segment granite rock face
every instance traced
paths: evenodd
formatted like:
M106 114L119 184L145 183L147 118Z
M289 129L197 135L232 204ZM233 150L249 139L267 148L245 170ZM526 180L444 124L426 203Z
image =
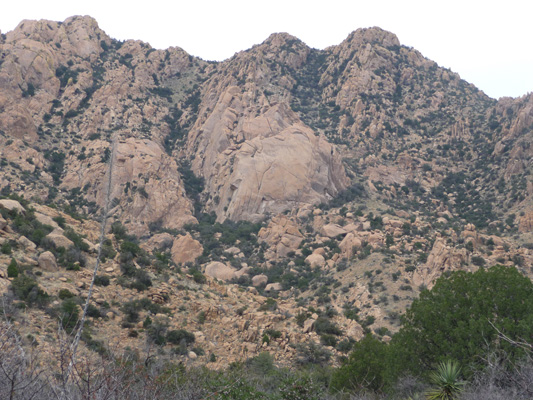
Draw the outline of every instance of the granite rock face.
M195 171L205 178L207 191L213 199L217 197L210 205L221 221L226 219L259 221L269 213L275 214L307 205L328 201L346 187L347 181L339 154L335 147L303 124L286 103L270 104L265 95L253 100L253 93L242 93L239 87L228 87L221 95L212 112L204 122L196 127L199 133L191 139L189 147L196 149L196 157L193 164Z

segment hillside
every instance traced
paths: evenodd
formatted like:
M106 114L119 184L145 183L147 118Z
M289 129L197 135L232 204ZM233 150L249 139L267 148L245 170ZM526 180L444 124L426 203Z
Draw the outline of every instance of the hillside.
M210 364L214 369L269 351L278 363L291 366L301 361L309 343L320 343L332 356L329 363L336 364L367 331L387 342L399 326L399 318L415 297L446 271L476 271L480 266L513 265L530 277L533 263L533 182L532 177L533 97L492 99L460 77L400 43L396 36L379 28L358 29L339 45L318 50L285 33L275 33L263 42L222 62L206 62L176 47L158 51L139 41L119 42L109 37L91 17L72 17L62 22L26 20L0 38L0 287L6 302L4 308L24 338L35 339L37 348L53 355L58 317L67 331L72 329L90 285L106 196L106 182L111 172L110 215L85 347L88 352L114 347L142 350L147 345L160 347L160 353L193 365Z

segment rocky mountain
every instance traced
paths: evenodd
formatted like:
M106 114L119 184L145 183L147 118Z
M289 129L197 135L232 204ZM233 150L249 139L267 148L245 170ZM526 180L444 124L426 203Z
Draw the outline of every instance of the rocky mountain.
M176 48L157 50L139 41L118 42L105 34L91 17L72 17L63 22L24 21L0 38L0 236L3 291L31 305L7 267L15 260L17 271L39 285L57 310L66 301L59 292L64 289L80 301L86 295L96 255L100 219L107 199L106 184L111 173L111 227L104 243L104 277L96 301L92 330L95 335L140 347L144 340L155 340L148 320L158 322L162 332L189 329L205 350L205 358L215 353L221 365L269 349L283 362L298 360L299 344L319 340L338 356L368 330L385 338L398 327L398 317L416 295L445 271L497 264L516 265L529 275L533 259L533 183L532 179L533 95L493 100L460 77L400 43L396 36L379 28L358 29L339 45L318 51L286 33L273 34L263 42L222 62L207 62ZM40 307L20 325L35 337L37 320L56 315Z

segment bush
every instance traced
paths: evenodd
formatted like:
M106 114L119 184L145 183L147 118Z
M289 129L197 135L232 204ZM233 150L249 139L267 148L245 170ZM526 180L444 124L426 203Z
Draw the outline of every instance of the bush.
M207 280L204 274L197 270L193 270L195 271L192 271L192 276L194 281L199 284L205 284Z
M95 278L94 284L98 286L107 286L110 284L110 280L108 276L104 275L97 275Z
M486 262L484 258L479 256L472 256L471 260L472 264L477 265L475 266L480 266L480 267L485 265L486 263Z
M268 299L260 306L258 310L261 311L275 311L278 307L277 303L274 299L270 298L266 298Z
M513 340L529 339L533 337L533 318L530 311L533 307L533 284L530 279L524 276L514 267L496 266L486 270L481 268L475 273L460 271L439 277L431 291L426 290L421 293L419 299L415 300L405 314L402 328L393 338L391 344L394 355L391 359L397 364L394 368L396 372L429 373L430 367L450 359L456 360L466 368L465 373L478 367L489 347L494 350L501 349L508 352L512 360L523 355L523 351L499 339L498 330Z
M78 305L74 299L75 298L67 298L62 302L60 309L59 318L63 327L68 334L72 333L78 322L79 314Z
M35 280L28 276L24 274L19 274L12 282L12 289L16 297L21 300L25 301L28 305L33 306L42 307L49 303L49 295L40 288Z
M160 346L165 345L167 340L165 336L167 328L168 326L158 321L153 321L148 327L146 331L147 333L147 337L148 341Z
M304 366L311 364L320 365L322 366L327 364L331 357L331 353L326 349L320 345L312 341L311 342L298 344L296 347L297 352L296 356L296 360L297 364Z
M344 390L355 391L371 390L375 391L379 391L383 389L385 382L385 374L387 362L387 345L375 338L370 334L354 345L354 349L344 364L334 372L331 382L331 388L336 391Z
M12 258L10 264L8 265L7 272L9 278L16 278L19 274L18 264L14 258Z
M328 346L335 347L337 344L337 340L336 336L328 334L324 334L320 336L320 341L324 346Z
M7 241L3 243L0 249L0 252L3 254L9 255L12 253L12 249L11 244Z
M325 317L320 317L315 321L314 326L314 328L315 332L319 335L328 334L333 335L337 335L337 336L342 334L342 332L335 324Z
M102 315L100 311L95 305L91 304L89 304L87 311L87 316L94 318L102 318Z
M67 289L61 289L58 293L58 295L59 299L64 300L68 298L76 297L75 296L75 295Z
M195 338L194 334L182 329L178 329L180 330L172 330L168 332L166 336L166 340L170 343L178 345L179 344L183 341L188 345L193 343L195 342Z
M323 398L323 387L308 376L305 376L301 378L287 378L282 384L280 388L280 392L282 400L318 400Z

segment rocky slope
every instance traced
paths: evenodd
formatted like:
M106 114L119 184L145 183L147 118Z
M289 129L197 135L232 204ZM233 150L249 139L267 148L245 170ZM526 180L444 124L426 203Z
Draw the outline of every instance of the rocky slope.
M144 342L157 343L157 328L161 334L182 329L192 332L200 348L190 362L206 362L214 353L220 365L268 350L281 362L297 362L305 352L300 344L319 341L338 357L368 330L384 338L398 327L398 318L410 301L445 271L500 264L515 265L528 275L533 261L533 185L530 160L533 129L533 95L495 100L413 49L402 46L396 36L378 28L358 29L339 45L318 51L287 34L273 34L262 43L221 63L206 62L175 48L156 50L139 41L119 42L107 36L90 17L72 17L61 23L49 21L26 21L0 38L0 230L2 291L35 308L31 299L15 289L24 283L7 273L13 259L21 275L31 277L49 296L53 311L38 307L26 317L17 316L21 329L36 338L42 323L49 334L66 299L58 291L66 288L79 303L86 294L105 200L107 178L112 175L110 231L106 235L103 285L99 286L91 331L102 342L112 339L139 349ZM193 347L167 348L167 353L186 357ZM38 343L54 347L49 336Z

